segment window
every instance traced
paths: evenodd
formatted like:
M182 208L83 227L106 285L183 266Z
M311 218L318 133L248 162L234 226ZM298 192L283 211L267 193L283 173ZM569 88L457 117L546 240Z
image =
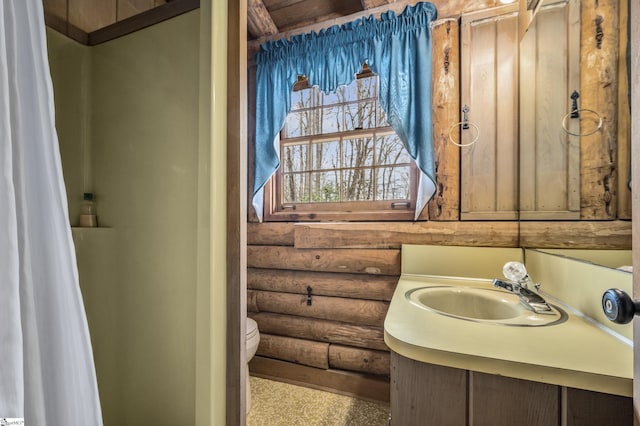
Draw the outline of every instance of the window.
M270 196L265 198L271 201L269 220L315 219L320 220L344 219L363 220L370 218L395 220L413 218L415 203L416 168L402 142L386 121L386 115L378 101L378 78L366 65L352 84L339 87L335 93L324 93L316 87L310 87L305 77L299 77L291 96L291 110L280 133L280 167L277 172Z

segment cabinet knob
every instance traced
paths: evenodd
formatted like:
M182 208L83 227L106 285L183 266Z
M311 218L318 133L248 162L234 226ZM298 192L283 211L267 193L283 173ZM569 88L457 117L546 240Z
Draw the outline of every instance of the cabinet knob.
M619 289L609 289L603 294L602 303L603 310L607 318L613 322L620 324L626 324L632 321L633 317L638 314L640 314L640 301L635 301L625 292Z

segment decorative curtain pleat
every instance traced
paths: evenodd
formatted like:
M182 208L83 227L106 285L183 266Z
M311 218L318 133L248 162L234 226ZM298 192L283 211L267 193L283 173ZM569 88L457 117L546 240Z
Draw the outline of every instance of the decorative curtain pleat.
M79 285L75 253L68 216L66 195L54 116L53 92L47 53L43 5L41 0L2 0L0 4L0 344L2 360L0 364L0 418L11 418L10 424L34 425L102 426L101 411L88 326Z
M422 2L406 8L399 16L392 11L382 14L380 20L371 15L339 26L334 26L320 32L292 36L290 40L283 39L264 43L256 56L256 115L253 205L260 220L263 214L264 185L280 165L278 135L291 108L291 92L298 75L306 75L310 84L327 93L335 91L339 86L351 83L365 61L379 79L381 105L387 115L388 121L421 171L415 215L416 219L435 191L435 171L434 167L431 92L431 23L438 15L433 3Z

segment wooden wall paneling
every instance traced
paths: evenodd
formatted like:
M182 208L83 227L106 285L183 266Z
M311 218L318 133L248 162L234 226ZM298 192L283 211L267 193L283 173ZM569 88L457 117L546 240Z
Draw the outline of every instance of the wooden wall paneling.
M542 6L521 44L520 113L520 219L550 219L563 220L580 218L580 168L579 137L569 135L562 128L563 117L571 110L571 93L579 88L580 71L579 44L580 27L579 2L574 0ZM566 120L570 132L579 133L579 119Z
M572 94L575 89L581 86L580 80L582 67L581 60L582 60L580 43L581 25L581 9L580 11L581 0L569 0L568 9L566 12L568 23L567 27L568 49L568 65L567 92ZM580 141L575 139L567 139L568 174L567 193L566 197L567 201L567 209L570 213L571 219L580 219L580 215L572 212L579 212L581 208L580 192L580 178L581 172L580 153L581 147ZM565 113L570 111L571 108L567 108Z
M265 312L249 314L257 322L260 332L271 334L345 345L382 351L389 351L384 341L383 327L364 326L331 320L326 320Z
M632 249L632 226L631 221L585 221L563 222L544 222L522 221L520 225L520 246L535 248L569 248L602 249Z
M381 6L386 4L393 3L394 0L361 0L361 2L363 9L369 9Z
M495 58L495 20L488 20L474 25L472 20L463 17L461 32L461 107L468 106L470 110L468 116L470 122L477 126L482 135L474 145L464 148L461 153L461 219L472 219L474 213L483 212L495 213L495 189L496 172L495 153L495 108L496 104ZM462 144L470 144L474 137L474 126L461 133Z
M284 31L293 28L310 25L320 22L341 18L358 12L362 10L361 5L359 0L325 0L321 2L314 0L298 0L291 2L278 2L283 4L277 8L270 6L275 2L266 1L265 3L269 9L272 18L277 27Z
M267 358L259 356L255 356L249 365L251 374L260 377L268 378L336 393L354 396L359 398L387 402L389 401L389 381L383 377L339 370L323 370L284 361Z
M329 343L317 342L305 339L301 339L272 335L265 333L260 333L260 342L256 354L262 356L293 362L318 368L326 369L329 367L328 358L328 353Z
M591 136L581 136L581 219L586 220L614 219L616 215L618 186L616 173L617 149L617 98L619 13L618 8L620 2L616 0L604 0L596 2L582 1L581 16L582 25L581 40L581 50L582 66L580 95L581 107L595 110L603 120L602 128ZM595 127L593 116L583 114L581 121L581 133L588 133Z
M519 82L519 130L520 134L518 147L519 151L519 207L520 213L535 210L536 180L531 178L535 173L536 102L536 86L538 81L536 77L537 39L537 30L535 25L530 25L519 46Z
M68 10L67 9L67 0L43 0L43 6L45 15L50 15L55 17L66 22Z
M248 268L248 288L258 290L274 291L292 293L306 294L308 286L312 287L312 294L317 295L376 300L390 301L398 281L399 276L388 276L357 274L333 273L280 270L268 269Z
M569 166L567 144L575 141L575 137L567 137L560 127L561 119L568 111L570 93L567 87L568 71L566 66L567 60L565 52L569 52L566 34L567 21L562 9L555 7L547 9L540 9L533 23L536 27L536 58L535 69L536 87L535 96L536 104L534 117L536 125L533 142L535 146L534 167L534 176L521 176L522 180L531 180L536 183L532 193L534 212L541 212L543 220L551 212L569 210L567 203ZM520 217L530 219L521 209ZM575 218L579 218L579 212Z
M156 0L117 0L117 11L116 22L138 14L156 7Z
M115 23L116 21L116 0L107 1L103 0L68 0L68 18L70 24L88 33Z
M467 372L463 370L423 363L404 357L391 351L391 425L395 426L414 425L467 425ZM488 425L499 424L494 422L483 423ZM501 401L507 404L511 401Z
M458 17L462 14L499 6L502 3L498 0L434 0L430 2L435 4L438 10L438 14L439 18Z
M312 305L307 305L306 296L294 294L255 290L248 290L248 298L256 297L257 312L268 312L300 316L304 317L338 321L354 324L382 327L388 308L389 303L385 302L322 296L312 296Z
M554 385L511 378L475 372L469 372L469 400L471 417L468 424L489 425L554 426L559 425L560 399L559 388Z
M103 26L88 34L88 45L96 45L142 29L156 24L163 21L193 10L199 8L200 4L200 0L174 0L153 8L141 13L119 21L106 26Z
M82 44L93 46L111 40L169 19L192 10L199 8L200 0L183 0L166 2L166 0L67 0L44 0L46 25ZM99 8L92 7L97 3L101 4ZM131 15L126 17L122 14Z
M495 118L496 146L495 150L496 162L496 190L495 209L517 219L518 202L517 198L518 190L518 94L518 47L519 43L518 32L518 16L516 11L499 16L496 21L496 92Z
M517 28L517 5L508 6L462 16L461 35L461 76L460 80L461 104L469 107L468 119L472 125L462 132L461 142L468 145L479 134L476 144L461 149L461 220L513 220L517 218L517 192L515 184L517 180L517 134L515 124L517 120L517 49L518 45Z
M350 223L323 223L313 224L309 223L296 225L295 244L297 248L382 248L399 249L404 244L481 246L504 247L518 247L518 222L464 222L457 221L447 222L429 221L430 222Z
M296 249L291 247L273 246L249 246L247 250L248 267L261 268L335 272L389 275L400 275L400 250L350 249Z
M269 245L294 246L294 223L268 222L264 223L249 223L247 226L248 234L247 236L249 245Z
M631 192L628 186L628 181L630 177L630 160L631 156L630 147L630 133L631 129L629 100L628 96L629 92L629 84L628 80L626 51L627 45L627 32L628 4L624 1L619 2L620 14L619 48L618 75L618 123L617 144L618 148L617 165L618 187L618 196L617 217L620 219L631 219L632 213Z
M84 45L88 45L88 35L86 31L84 31L69 23L69 12L67 0L43 0L44 13L45 19L45 24L49 27Z
M562 424L568 426L591 425L608 425L631 426L633 423L633 400L632 398L595 392L572 388L566 388L562 387L562 396L563 402L567 409L562 411L566 418Z
M390 355L388 351L380 351L333 344L329 345L329 364L331 368L352 371L357 371L371 374L389 376L390 372Z
M535 211L536 181L530 177L535 176L536 98L536 86L538 81L536 77L537 39L537 30L535 25L530 25L519 46L519 118L519 173L519 212Z
M226 73L227 87L225 92L227 105L226 140L226 262L226 307L226 425L244 426L246 422L247 365L246 348L247 288L247 260L246 256L247 236L247 134L247 88L246 25L247 5L246 0L238 0L227 3L227 68ZM183 7L199 7L199 0L188 2L181 0ZM171 10L171 4L166 4L153 10ZM152 8L165 0L152 0Z
M436 193L428 204L428 208L422 211L420 219L442 220L459 220L460 166L460 148L450 143L449 138L450 132L455 141L459 141L460 134L459 127L454 124L460 121L459 92L459 26L457 20L450 19L436 21L432 28L432 43L433 47L432 68L432 94L433 116L434 146L434 157L436 172Z

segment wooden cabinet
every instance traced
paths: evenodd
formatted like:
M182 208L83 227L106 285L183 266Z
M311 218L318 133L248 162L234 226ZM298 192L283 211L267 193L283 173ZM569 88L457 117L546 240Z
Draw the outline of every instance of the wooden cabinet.
M418 362L391 352L391 426L437 425L441 426L474 425L499 426L552 426L569 425L596 426L609 425L624 426L633 424L633 407L631 398L482 373Z
M562 1L547 1L539 11L520 44L519 91L519 178L520 196L519 203L520 219L528 220L549 219L561 220L580 219L580 152L581 134L592 130L580 129L580 117L572 118L572 95L577 96L576 105L582 102L580 90L580 2L576 0ZM594 116L582 110L584 126Z
M461 220L514 220L518 218L518 78L518 23L517 4L462 15L461 21L461 45L460 100L462 121L468 120L468 130L461 124L460 141L464 146L460 148Z
M392 351L391 356L391 393L390 397L391 411L391 425L396 426L427 425L466 425L468 403L467 390L468 375L466 371L458 369L418 362L403 357Z
M581 118L563 120L573 108L571 93L580 94L580 0L549 0L541 7L523 39L519 40L519 12L516 4L463 15L461 26L461 74L460 78L461 106L468 106L469 129L461 132L462 145L477 139L475 144L461 147L461 220L576 220L581 219L580 136L589 130L581 127ZM595 116L583 111L582 124Z
M469 388L469 425L493 425L546 426L559 425L559 386L475 372L468 372Z

